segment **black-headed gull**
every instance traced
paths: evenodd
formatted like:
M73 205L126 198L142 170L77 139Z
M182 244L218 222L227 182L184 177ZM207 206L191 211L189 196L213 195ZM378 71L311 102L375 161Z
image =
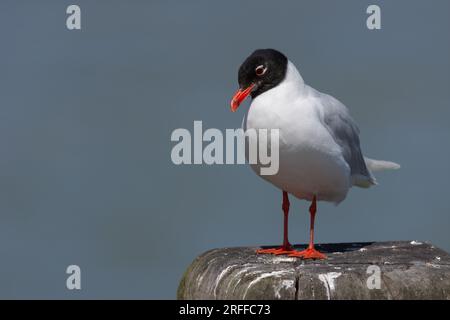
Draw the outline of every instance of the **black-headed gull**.
M278 248L257 250L258 253L286 254L307 259L325 259L325 255L314 248L314 221L316 210L316 201L329 201L337 204L344 200L351 186L367 188L377 183L371 171L400 168L396 163L365 158L360 150L359 129L344 105L332 96L319 92L306 84L294 64L281 52L271 49L262 49L254 51L240 66L238 75L239 87L231 102L231 111L236 111L242 101L249 95L253 98L243 122L244 129L279 129L279 172L274 175L260 175L265 179L281 189L283 196L282 209L284 213L284 232L283 245ZM294 250L288 239L288 223L289 203L288 194L310 201L310 240L308 248L302 251ZM260 174L260 165L251 165L256 173Z

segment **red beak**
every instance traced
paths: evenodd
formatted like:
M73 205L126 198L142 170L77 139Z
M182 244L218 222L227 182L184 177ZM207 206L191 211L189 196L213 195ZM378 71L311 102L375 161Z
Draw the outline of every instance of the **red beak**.
M239 89L234 95L231 101L231 111L234 112L238 109L239 105L246 99L251 92L255 85L253 84L250 85L250 86L245 89Z

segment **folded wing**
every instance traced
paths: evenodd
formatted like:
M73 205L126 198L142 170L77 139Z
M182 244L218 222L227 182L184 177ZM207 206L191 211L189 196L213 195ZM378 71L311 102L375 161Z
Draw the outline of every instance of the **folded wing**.
M343 156L350 168L353 185L366 188L376 184L376 180L368 168L361 150L359 136L359 129L349 113L348 109L340 102L332 96L325 94L320 95L323 119L323 123L342 150Z

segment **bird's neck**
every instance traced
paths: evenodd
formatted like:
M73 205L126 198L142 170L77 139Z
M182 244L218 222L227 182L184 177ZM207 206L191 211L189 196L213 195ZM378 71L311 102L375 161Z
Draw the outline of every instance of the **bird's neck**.
M303 92L305 89L305 83L303 79L295 65L290 61L288 61L287 69L285 78L280 84L280 85L289 87L293 90L299 92Z

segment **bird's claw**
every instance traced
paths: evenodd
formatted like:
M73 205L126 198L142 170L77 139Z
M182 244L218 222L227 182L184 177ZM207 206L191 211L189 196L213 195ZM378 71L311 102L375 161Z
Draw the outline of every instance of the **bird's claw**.
M290 245L285 247L284 246L277 248L264 249L260 249L255 252L258 254L265 254L284 255L289 255L294 253L296 252Z
M326 255L318 251L314 248L307 248L307 249L300 251L295 251L287 256L294 257L298 257L304 259L315 259L322 260L327 258Z

